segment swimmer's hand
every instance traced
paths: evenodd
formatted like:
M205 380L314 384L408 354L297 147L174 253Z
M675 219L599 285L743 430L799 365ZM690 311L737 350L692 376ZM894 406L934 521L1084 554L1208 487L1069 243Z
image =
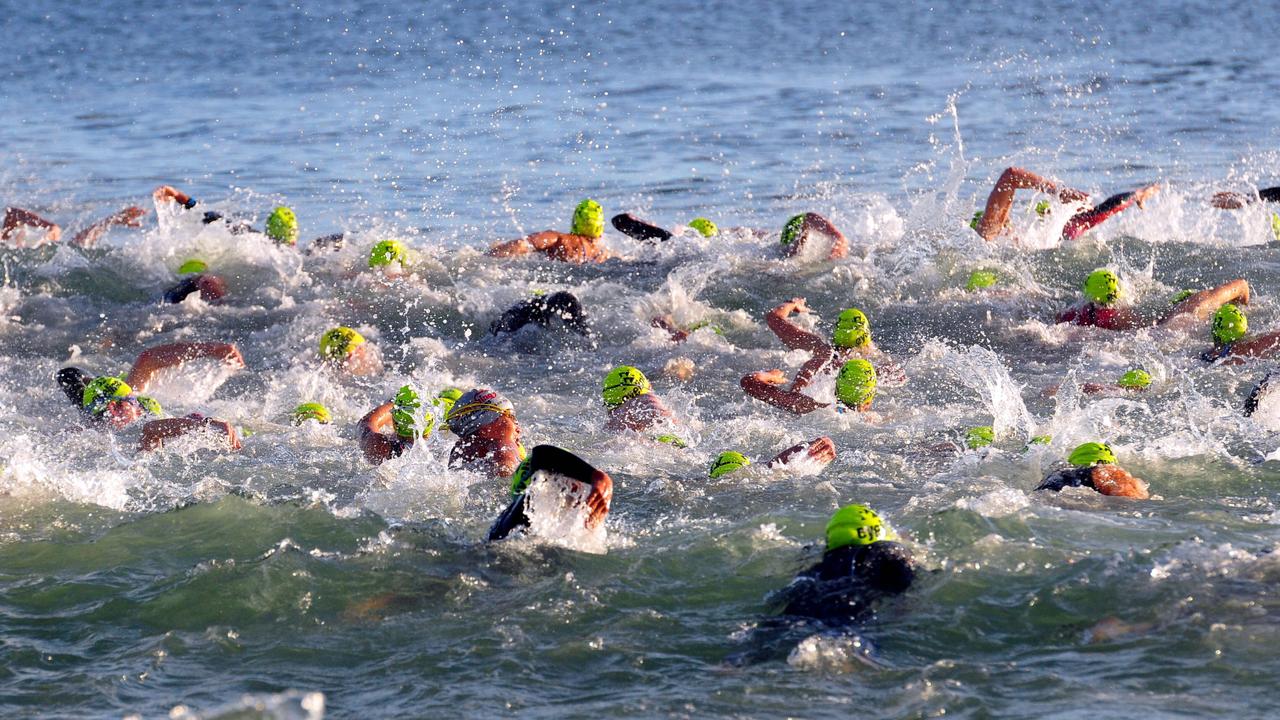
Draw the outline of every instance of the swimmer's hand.
M235 428L228 422L199 416L189 416L182 418L169 418L151 421L145 424L139 443L139 451L152 451L163 447L165 440L179 437L201 429L207 428L224 434L229 450L239 450L242 446Z
M781 369L773 369L765 371L756 372L753 377L758 381L765 384L779 386L786 384L786 379L785 375Z
M776 310L784 317L788 315L792 312L799 313L809 313L812 311L808 308L805 297L796 297L783 303Z
M148 211L146 209L136 206L130 206L121 210L107 219L113 224L126 227L136 228L141 226L141 218L145 217Z
M154 201L158 204L165 202L176 202L184 206L190 203L192 197L172 186L163 185L156 188L153 192L152 196Z
M1145 202L1157 193L1160 189L1159 183L1153 183L1134 192L1133 197L1135 202L1139 208L1145 209Z

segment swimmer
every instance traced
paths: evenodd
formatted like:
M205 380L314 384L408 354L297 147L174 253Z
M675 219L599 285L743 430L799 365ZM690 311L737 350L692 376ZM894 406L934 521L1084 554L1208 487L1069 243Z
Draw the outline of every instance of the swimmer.
M613 256L600 243L604 231L603 210L598 203L590 199L585 199L575 208L570 233L565 233L549 230L535 233L525 237L494 245L487 252L488 256L504 258L527 255L536 252L542 253L551 259L571 263L603 262Z
M676 234L672 232L627 213L614 216L611 220L611 224L620 232L636 240L643 241L657 240L666 241ZM707 238L719 235L719 230L715 223L704 217L699 217L690 221L686 227Z
M34 246L58 242L61 237L61 227L31 211L14 207L7 207L0 228L0 241L14 243L17 247ZM141 219L148 213L145 209L135 206L129 206L84 228L72 238L71 244L81 247L91 247L113 226L136 228L141 226Z
M781 230L780 239L784 257L790 258L800 255L805 245L809 242L811 235L816 234L828 238L831 242L828 258L832 260L844 258L848 256L848 240L826 217L816 213L808 212L790 218Z
M794 381L790 389L784 389L785 377L780 369L762 371L743 377L739 383L748 395L797 415L803 415L831 404L819 402L799 391ZM863 413L869 413L874 400L878 383L876 370L868 360L857 358L846 362L837 373L835 385L835 396L838 402L837 410L842 411L846 409Z
M561 291L547 296L537 296L521 302L505 311L503 315L491 324L490 332L495 335L502 333L513 333L527 325L534 324L544 329L548 328L553 319L558 318L562 321L565 327L584 337L591 337L591 332L587 318L580 302L571 292Z
M1231 191L1217 192L1211 197L1211 204L1215 207L1221 209L1241 209L1251 204L1258 202L1280 203L1280 186L1259 189L1255 194L1249 194Z
M520 443L521 429L514 415L511 402L492 389L478 388L462 394L446 412L445 421L447 428L459 438L450 452L449 467L453 469L467 469L487 474L495 478L506 478L512 475L523 458L524 452Z
M265 235L277 245L296 247L299 239L299 227L297 217L293 210L285 205L273 208L266 221L264 230L258 230L245 221L233 221L216 211L203 211L202 222L206 226L220 221L232 235L255 233ZM165 185L156 188L153 192L153 199L158 206L164 203L175 203L188 210L195 209L200 202L188 194L172 186ZM322 249L336 250L341 249L345 236L342 232L314 238L307 253Z
M878 359L889 375L902 374L873 343L867 316L857 308L846 309L839 316L833 329L830 345L815 333L802 329L788 318L793 312L804 313L810 312L804 298L797 297L779 305L766 316L766 322L775 335L790 349L810 351L811 357L796 374L788 391L779 389L785 382L780 369L756 373L743 378L741 384L749 395L799 414L809 412L818 407L811 399L801 393L819 372L833 372L844 367L851 359Z
M1008 233L1011 228L1009 217L1016 191L1020 189L1031 189L1056 197L1062 202L1067 203L1087 201L1089 196L1085 192L1058 185L1053 181L1020 168L1009 167L1001 175L991 191L984 210L977 216L974 228L983 239L990 241ZM1062 240L1075 240L1087 231L1110 217L1135 204L1142 209L1147 200L1159 190L1159 184L1152 184L1133 191L1114 195L1096 207L1085 209L1073 215L1063 228Z
M823 436L790 447L780 452L764 465L769 469L783 468L794 462L804 459L824 467L834 460L836 455L835 445L831 438ZM708 478L716 479L752 464L748 457L738 451L727 451L721 453L712 463L708 470Z
M698 330L704 328L709 328L717 334L723 334L723 329L709 320L703 319L685 327L678 326L671 315L651 317L650 326L659 329L665 330L668 334L672 343L682 343L691 335Z
M241 443L234 427L226 422L194 413L182 418L166 418L160 404L152 398L136 393L128 383L118 378L107 376L93 377L79 368L67 367L56 372L55 379L71 403L80 409L91 422L104 424L112 430L122 429L145 417L155 418L144 423L138 446L139 451L150 451L163 447L163 441L206 429L223 434L229 450L241 449Z
M535 473L541 471L558 475L589 486L590 490L585 500L587 515L584 521L584 527L589 530L597 529L604 521L610 509L612 494L612 480L608 474L595 468L581 458L563 449L549 445L539 445L534 448L513 481L512 491L513 499L491 527L487 539L491 542L504 539L516 530L530 527L530 521L526 513L526 490Z
M607 375L603 382L602 397L608 412L607 430L617 432L628 429L643 432L665 421L673 421L673 414L651 390L651 386L646 376L639 369L629 366L618 366Z
M1213 315L1211 335L1214 343L1213 347L1201 353L1200 358L1206 362L1215 362L1220 361L1226 364L1239 364L1247 358L1274 358L1280 355L1280 331L1274 331L1251 337L1246 337L1248 330L1247 316L1235 305L1229 303L1219 308Z
M177 304L182 302L191 294L199 292L202 300L207 303L218 303L226 296L226 286L221 277L208 272L207 264L197 258L185 262L178 270L178 274L185 275L183 279L166 290L163 297L166 303Z
M430 437L436 425L436 418L428 405L423 403L415 389L408 384L400 388L392 399L378 406L361 418L357 425L360 446L366 460L371 464L377 465L391 458L399 457L414 444L415 440Z
M375 347L369 343L356 331L348 327L340 326L326 331L319 340L319 355L323 362L330 367L357 376L366 376L381 373L383 369L382 361Z
M826 547L821 561L802 573L774 598L783 615L802 617L837 625L866 620L878 600L906 592L915 579L916 565L910 550L896 541L897 537L878 514L865 505L854 504L843 507L835 513L826 526Z
M1060 491L1066 487L1087 487L1104 495L1140 499L1149 499L1149 485L1118 466L1114 453L1105 443L1089 442L1076 447L1067 459L1071 467L1057 470L1049 475L1034 489Z
M1141 368L1133 368L1125 372L1113 383L1086 382L1080 385L1081 392L1087 395L1101 395L1112 397L1130 395L1147 391L1152 381L1151 375ZM1061 385L1055 384L1046 388L1041 394L1047 398L1053 397L1061 390Z
M1167 325L1177 318L1191 318L1202 321L1209 319L1218 308L1228 303L1248 304L1250 296L1250 287L1245 279L1236 279L1210 289L1195 292L1171 305L1152 322L1143 316L1130 306L1118 304L1124 294L1118 274L1108 269L1101 268L1093 271L1085 280L1082 287L1084 295L1083 300L1061 312L1055 318L1055 323L1065 323L1121 331L1132 330L1153 325Z
M322 425L326 425L331 424L331 413L323 404L316 402L307 402L299 405L290 414L291 422L295 427L303 425L306 421L313 421Z

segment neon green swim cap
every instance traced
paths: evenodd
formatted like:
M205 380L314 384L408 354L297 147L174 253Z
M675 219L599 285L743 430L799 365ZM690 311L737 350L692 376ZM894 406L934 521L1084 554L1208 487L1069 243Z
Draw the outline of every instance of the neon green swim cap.
M1049 214L1051 210L1051 203L1047 200L1041 200L1035 203L1034 208L1035 211L1038 216L1043 217Z
M974 212L974 213L969 223L970 228L976 231L978 227L979 223L981 219L985 214L983 210L978 210Z
M974 450L987 447L993 444L995 438L994 431L992 426L977 426L969 429L966 434L966 445L968 449Z
M651 391L650 383L644 374L636 368L631 366L618 366L606 376L603 385L602 394L605 405L610 408L617 407L629 398L646 394Z
M403 243L394 239L387 239L379 242L372 247L368 262L369 268L379 268L389 265L393 262L405 263L408 257L408 249Z
M434 428L435 419L434 415L428 414L422 417L423 423L422 431L418 431L418 422L422 405L421 399L415 389L410 385L404 385L397 392L392 401L392 420L397 435L404 438L429 437Z
M965 290L970 292L991 287L997 284L999 279L997 275L993 272L988 270L975 270L970 275L965 285Z
M110 376L98 376L85 385L82 394L82 405L92 410L94 414L100 414L112 400L128 398L132 393L131 387L121 379Z
M679 437L673 434L660 434L653 439L658 442L671 445L679 449L684 449L688 447L686 443Z
M872 341L867 317L860 309L850 308L840 312L832 335L833 345L838 348L857 348L869 346Z
M277 243L291 246L296 245L299 235L298 223L294 212L286 206L279 206L273 209L266 222L266 234Z
M331 415L325 406L320 403L314 402L307 402L299 405L294 410L292 414L292 424L298 426L307 420L314 420L321 424L330 424L331 420Z
M1098 442L1087 442L1076 447L1069 456L1068 462L1074 466L1083 467L1101 464L1115 464L1117 461L1112 451L1108 445Z
M521 462L515 470L511 478L510 493L512 497L517 496L526 490L532 479L533 473L530 468L530 462L526 459Z
M1280 213L1272 213L1271 218L1271 227L1273 234L1277 241L1280 241Z
M830 551L853 545L868 545L880 540L892 540L893 536L878 514L865 505L853 504L841 508L830 519L826 527L826 550Z
M704 217L699 217L689 221L688 226L698 232L705 237L713 237L719 234L718 228L715 223Z
M741 453L734 451L726 451L721 453L713 462L708 471L708 477L714 479L735 471L743 467L751 464L751 460Z
M433 405L441 410L441 415L446 417L457 400L462 397L463 393L460 389L451 387L440 391L433 401Z
M846 362L840 370L835 381L835 394L838 400L853 409L861 409L869 405L874 399L876 393L877 379L877 374L875 369L869 361L860 358Z
M179 275L205 273L208 269L207 264L201 260L192 258L187 260L178 268L177 272Z
M1102 305L1108 305L1116 301L1121 295L1120 280L1114 272L1108 269L1096 269L1086 279L1083 285L1084 294L1089 300Z
M1186 299L1196 294L1197 291L1189 289L1184 289L1175 294L1170 301L1170 305L1176 305Z
M780 241L782 245L789 245L798 239L803 230L806 216L805 214L800 214L792 217L786 222L781 232Z
M1046 434L1044 435L1037 435L1030 438L1027 443L1028 446L1033 445L1049 445L1052 441L1052 436Z
M1212 337L1216 345L1228 345L1247 335L1248 325L1247 316L1234 304L1228 303L1223 305L1214 313L1212 323Z
M164 412L159 402L148 396L136 395L136 399L145 412L156 417L164 417Z
M574 210L571 229L572 234L595 238L601 237L604 231L604 216L602 207L595 201L591 199L583 199Z
M320 357L326 360L340 361L346 359L356 347L366 342L364 338L356 331L348 327L340 326L325 332L321 337L319 343Z
M1128 389L1145 389L1150 385L1152 380L1150 375L1144 370L1136 367L1125 372L1117 382L1118 386Z

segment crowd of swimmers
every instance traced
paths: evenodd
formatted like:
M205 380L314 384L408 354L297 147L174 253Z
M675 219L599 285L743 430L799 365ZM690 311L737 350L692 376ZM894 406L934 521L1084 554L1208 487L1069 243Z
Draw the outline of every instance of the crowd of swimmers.
M396 459L418 442L447 435L450 468L478 472L510 487L510 502L487 534L491 542L531 530L530 491L555 481L566 511L579 513L584 530L600 528L609 512L614 490L611 476L569 450L543 444L526 450L514 405L490 387L421 389L408 384L391 392L355 424L359 450L374 465ZM825 336L801 327L791 318L810 311L801 296L779 303L763 319L784 346L810 355L791 379L778 369L764 369L739 379L745 394L784 413L800 415L833 405L840 412L871 413L880 381L906 382L902 369L873 343L871 321L859 307L843 309ZM781 616L836 626L867 618L878 599L907 591L916 575L916 562L886 521L866 505L854 503L840 508L827 523L823 558L778 595ZM197 413L171 418L146 392L156 374L201 359L243 369L244 359L233 343L169 343L142 350L127 374L94 374L72 366L57 371L55 380L86 424L113 431L140 423L139 451L151 451L189 433L212 433L230 451L242 443L233 424ZM1250 285L1243 279L1180 294L1154 317L1143 316L1127 303L1123 280L1112 269L1098 268L1083 278L1081 301L1057 314L1056 321L1123 332L1160 324L1191 331L1205 324L1213 345L1201 354L1208 363L1280 355L1280 331L1250 336L1243 308L1250 302ZM969 225L987 242L1012 233L1010 213L1017 190L1031 190L1058 201L1036 203L1039 214L1068 210L1061 237L1069 241L1132 206L1141 208L1161 187L1152 184L1090 206L1087 194L1016 167L1002 172L983 209L975 213ZM639 368L620 364L601 379L601 399L608 429L682 447L677 420ZM493 245L486 254L497 259L536 254L567 263L598 263L615 256L604 243L605 214L598 203L588 198L575 207L568 233L548 230ZM1088 488L1100 494L1140 500L1149 498L1149 484L1122 469L1109 445L1095 440L1080 445L1034 489ZM575 295L564 291L524 299L500 315L489 327L493 335L556 326L590 339L594 333L586 310ZM202 224L222 223L233 234L259 234L282 246L299 246L298 217L286 206L272 209L262 230L202 207L197 198L164 185L152 193L156 205L199 214ZM829 219L809 211L786 220L777 238L781 257L816 256L835 260L847 256L849 241ZM339 325L316 338L317 360L338 373L375 377L383 371L380 352L355 329ZM201 261L193 258L178 269L182 278L164 293L165 302L180 303L196 292L207 304L227 301L227 284ZM0 239L18 247L60 241L61 227L27 209L7 208ZM686 232L714 238L721 230L705 217L670 230L627 213L611 218L614 229L641 242L665 242ZM412 272L416 254L401 240L385 239L369 248L368 268L391 276ZM830 437L821 437L783 449L761 464L774 469L800 460L822 467L834 460L837 448ZM130 206L75 233L70 242L87 248L113 226L138 227L147 210ZM1145 392L1152 379L1144 369L1134 367L1113 383L1086 383L1085 393ZM1280 187L1252 194L1218 193L1209 202L1224 210L1280 200ZM746 454L729 449L710 461L707 476L719 480L753 463ZM294 424L333 422L329 410L317 402L302 402L292 413ZM348 239L341 233L317 237L302 249L312 254L342 247ZM964 444L976 450L992 443L995 435L989 426L969 429ZM678 343L698 328L681 328L665 316L652 319ZM809 392L820 375L834 378L834 396L829 403ZM980 270L969 277L970 290L994 283L992 272ZM1268 388L1269 376L1250 395L1250 413ZM1041 435L1030 443L1050 442Z

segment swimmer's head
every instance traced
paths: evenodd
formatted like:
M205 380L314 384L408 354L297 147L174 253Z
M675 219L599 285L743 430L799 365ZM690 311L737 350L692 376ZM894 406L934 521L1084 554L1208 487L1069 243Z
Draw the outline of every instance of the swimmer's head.
M977 426L969 429L966 434L966 447L974 450L987 447L993 444L995 438L994 431L992 426Z
M877 541L893 539L893 535L879 515L865 505L856 504L843 507L834 514L826 526L826 550L830 551L853 545L869 545Z
M994 272L987 270L975 270L970 275L965 285L965 290L970 292L991 287L998 283L998 277Z
M82 405L94 415L100 415L105 411L108 404L115 400L128 399L132 394L132 388L121 379L109 376L99 376L87 383L82 391Z
M277 243L291 246L296 245L299 235L297 219L293 211L285 206L279 206L273 209L266 222L266 235Z
M307 402L299 405L292 411L292 424L298 426L309 420L313 420L321 424L330 424L331 420L331 415L327 408L320 403L314 402Z
M368 266L375 269L387 266L395 262L403 264L408 258L408 249L402 242L392 239L379 241L372 249L368 261Z
M832 341L834 346L838 348L859 348L869 346L872 342L868 320L866 316L861 310L854 308L849 308L840 313L833 331Z
M201 260L192 258L187 260L178 268L177 273L180 275L205 273L208 269L208 264Z
M603 382L602 395L605 405L610 408L618 407L629 398L646 394L651 391L650 383L644 374L637 368L630 366L618 366L607 375Z
M1104 443L1096 442L1087 442L1076 447L1068 457L1068 463L1078 467L1087 467L1100 464L1115 464L1117 461L1110 447Z
M325 332L321 337L319 343L319 352L322 359L339 363L349 357L356 347L366 342L364 338L356 331L348 327L340 326Z
M1086 279L1083 285L1084 294L1088 300L1101 305L1109 305L1118 300L1121 295L1120 280L1114 272L1108 269L1096 269Z
M417 412L421 407L422 403L415 389L410 385L404 385L398 391L392 400L392 420L395 431L398 436L404 438L413 438L418 436L417 421ZM425 428L421 436L425 437L430 434L430 430Z
M1034 210L1039 217L1044 217L1050 214L1051 210L1051 203L1047 200L1040 200L1034 204Z
M1121 388L1140 390L1145 389L1150 385L1152 380L1150 375L1146 371L1139 368L1127 370L1116 383Z
M715 223L704 217L699 217L689 221L688 226L698 232L704 237L713 237L719 234L718 228Z
M511 402L492 389L478 388L464 393L447 412L445 421L449 429L460 437L466 437L476 432L483 427L505 416L514 418L514 408Z
M684 449L688 447L684 441L676 435L667 433L655 436L654 440L661 443L668 444L679 449Z
M137 395L135 398L144 411L148 414L157 417L163 417L164 413L163 409L159 402L148 396Z
M1242 338L1247 334L1248 326L1247 316L1234 304L1228 303L1223 305L1214 313L1212 321L1212 335L1215 345L1223 346L1228 345Z
M969 228L976 230L982 218L985 214L983 210L978 210L974 212L974 213L969 223Z
M751 464L751 460L741 453L736 451L726 451L719 454L719 456L714 460L709 469L708 476L713 479L723 476Z
M836 378L835 385L835 394L837 399L845 405L855 409L862 409L869 406L874 399L876 393L877 379L876 370L869 361L860 358L846 362L841 368Z
M512 497L517 496L526 490L532 479L532 473L529 460L524 459L516 468L511 478L510 493Z
M792 217L787 221L782 230L780 237L780 243L785 246L790 245L798 239L804 227L805 219L805 214L800 214Z
M583 199L574 210L571 229L572 234L595 238L601 237L604 231L604 217L603 210L599 203L591 199Z

